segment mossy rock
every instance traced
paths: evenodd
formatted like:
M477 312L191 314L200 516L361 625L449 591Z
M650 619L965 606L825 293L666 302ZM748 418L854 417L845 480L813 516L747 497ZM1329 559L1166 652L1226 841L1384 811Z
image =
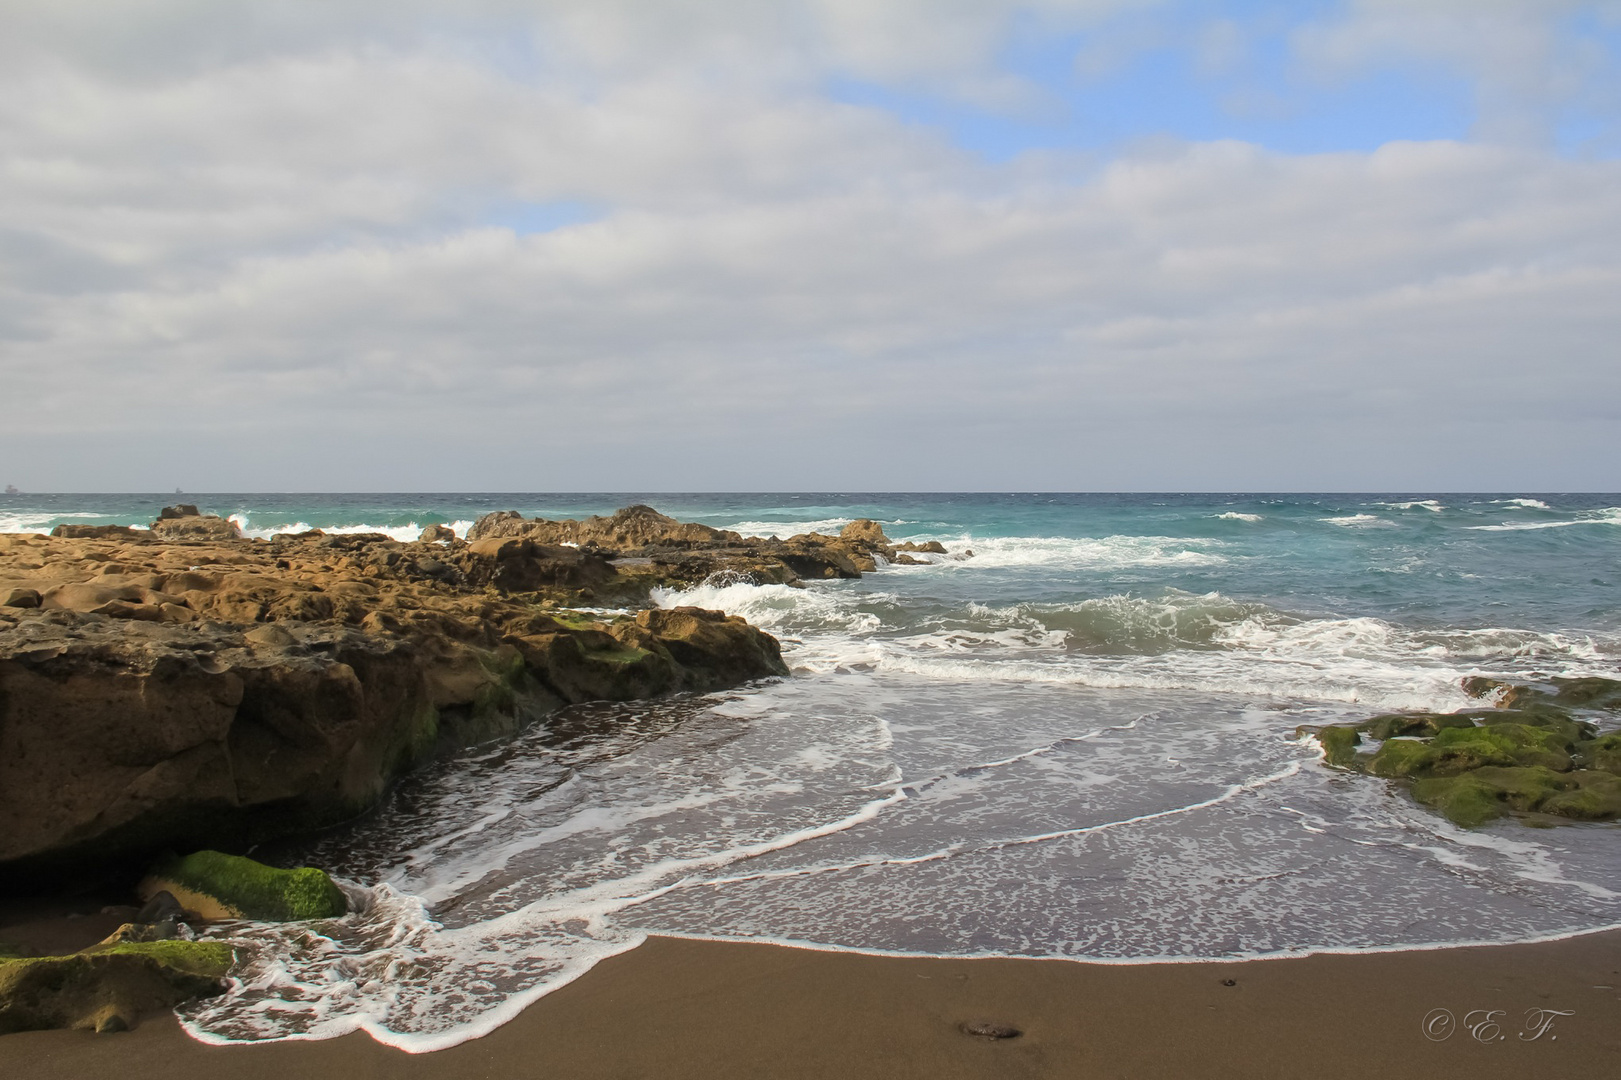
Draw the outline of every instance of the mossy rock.
M105 1032L127 1030L142 1013L169 1008L188 998L218 993L235 957L231 946L218 942L163 941L146 943L124 943L91 949L71 956L0 960L0 1033L57 1028L82 1028Z
M1472 716L1460 714L1406 713L1382 715L1360 723L1355 726L1370 737L1381 741L1393 738L1410 736L1431 737L1442 730L1453 727L1471 727L1475 725Z
M1309 729L1322 743L1327 764L1409 782L1414 798L1462 825L1474 826L1508 813L1537 813L1578 820L1604 821L1621 818L1621 731L1595 737L1596 726L1571 714L1573 709L1621 708L1621 681L1603 678L1553 679L1554 691L1477 676L1463 679L1463 689L1472 697L1497 696L1497 708L1479 708L1449 713L1400 713L1377 716L1356 724ZM1382 742L1376 753L1357 753L1361 733Z
M1474 827L1507 813L1507 807L1499 800L1496 788L1482 780L1470 775L1456 777L1436 778L1416 780L1412 786L1412 793L1415 800L1440 812L1456 824L1466 827Z
M1331 765L1344 768L1354 767L1356 755L1355 747L1361 743L1361 737L1355 727L1340 725L1322 727L1313 734L1323 748L1325 761Z
M1569 776L1539 766L1506 768L1486 766L1462 775L1418 779L1413 782L1412 793L1415 799L1440 811L1456 824L1473 827L1511 811L1526 812L1541 809L1546 801L1577 786L1577 782Z
M1574 819L1597 821L1621 818L1621 778L1610 773L1583 770L1567 774L1578 786L1550 796L1537 807L1541 812Z
M1566 742L1558 732L1526 725L1505 723L1488 727L1446 728L1426 743L1404 738L1387 741L1369 763L1369 772L1386 777L1453 776L1487 767L1542 767L1557 771L1567 771L1573 766Z
M346 897L323 870L308 867L291 870L276 869L247 858L213 851L203 851L181 858L173 858L158 864L140 888L144 900L165 889L187 909L205 918L245 918L263 921L288 921L338 917L348 910Z
M121 942L110 945L99 945L83 951L80 955L126 955L143 956L170 967L193 974L217 977L224 976L234 962L234 950L226 943L214 941L192 941L171 939L147 942Z
M1387 739L1377 752L1367 763L1367 770L1375 775L1390 778L1398 778L1424 774L1432 757L1428 741L1404 737Z
M1562 678L1555 677L1552 681L1557 688L1554 698L1559 704L1576 708L1599 709L1621 709L1621 680L1600 677Z
M1481 725L1491 727L1512 724L1538 728L1557 734L1564 742L1567 749L1582 740L1591 738L1596 730L1592 724L1571 718L1565 710L1548 707L1537 707L1514 710L1499 710L1474 715Z
M1578 759L1588 768L1621 775L1621 732L1613 732L1581 744L1578 748Z

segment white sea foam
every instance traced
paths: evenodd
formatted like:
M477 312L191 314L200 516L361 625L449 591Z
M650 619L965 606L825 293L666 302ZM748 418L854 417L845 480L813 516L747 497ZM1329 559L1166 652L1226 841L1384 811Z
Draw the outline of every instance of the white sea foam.
M963 569L1006 568L1051 568L1055 570L1104 570L1142 567L1198 568L1224 565L1230 560L1219 552L1227 546L1224 541L1201 538L1114 535L1096 538L1042 537L975 537L970 534L954 538L940 537L954 556L971 549L974 554L971 564L959 558L933 558L933 565Z
M552 789L554 828L530 828L536 797L526 773L507 779L476 810L480 844L465 844L456 837L412 851L418 864L444 869L433 891L444 901L464 900L493 877L506 883L483 902L494 908L466 925L450 926L430 917L421 899L389 883L355 890L358 910L340 920L310 924L226 924L209 929L209 936L233 942L254 959L229 993L194 1003L182 1011L187 1030L204 1041L222 1043L277 1038L328 1038L361 1029L387 1044L415 1053L435 1050L485 1034L539 996L571 980L603 958L640 943L645 933L615 918L627 909L716 876L732 866L836 835L869 822L906 796L895 787L865 795L851 780L896 779L884 755L891 737L880 721L855 719L838 747L824 748L820 768L797 766L804 754L782 755L776 748L784 735L805 751L805 732L775 724L761 745L731 743L667 760L668 767L614 786L626 763L618 753L577 764L592 772L596 801L582 802L565 790ZM813 805L798 798L803 785L759 782L764 763L778 777L823 777L823 800ZM397 870L405 879L420 881L420 865ZM669 798L644 799L647 788L669 793Z
M56 520L56 516L37 513L0 513L0 533L26 533L33 534L48 533Z
M1233 511L1229 511L1216 515L1217 519L1226 520L1235 520L1253 523L1264 520L1264 516L1259 514L1237 512Z
M773 520L749 520L721 527L747 536L760 537L777 536L784 539L793 535L815 532L834 535L854 519L848 518L828 518L819 520L801 521Z
M1621 525L1621 507L1609 507L1588 512L1586 516L1561 521L1541 522L1509 522L1493 525L1469 526L1470 530L1501 532L1526 531L1589 525Z
M1438 513L1443 511L1447 508L1437 500L1420 500L1414 501L1383 503L1371 504L1384 509L1403 510L1422 509Z
M1116 595L1064 605L966 606L957 616L936 616L922 624L886 623L879 610L906 619L894 593L870 594L822 584L805 587L730 585L659 591L654 602L666 607L691 604L736 613L784 638L790 663L812 674L865 669L945 682L1068 685L1116 689L1186 690L1290 701L1356 704L1381 709L1455 709L1469 704L1459 685L1463 675L1484 673L1510 677L1528 670L1567 675L1603 674L1621 657L1621 641L1614 635L1544 632L1508 628L1414 629L1368 617L1303 619L1213 593L1200 595L1171 591L1154 598Z
M1330 773L1315 766L1316 748L1274 737L1256 741L1252 715L1207 706L1075 729L1073 704L1043 721L1041 696L919 690L859 676L852 680L792 680L730 696L707 711L710 720L637 741L615 733L599 749L538 739L455 770L390 813L417 813L432 842L412 844L406 823L371 822L414 856L397 881L362 890L355 914L328 924L226 924L209 930L254 957L229 993L182 1007L186 1030L209 1043L334 1036L356 1030L412 1053L440 1049L489 1032L533 1001L652 934L791 942L875 954L1038 956L1128 963L1389 948L1393 913L1403 912L1418 947L1478 940L1482 905L1497 904L1496 938L1568 935L1581 913L1516 907L1518 880L1591 905L1585 924L1615 924L1615 882L1536 837L1454 858L1457 845L1374 782L1352 789L1353 813L1323 815ZM402 886L428 882L460 924L433 915ZM1110 882L1075 919L1074 889L1101 874ZM1324 926L1321 893L1342 904L1339 917ZM537 790L536 780L562 768L570 780ZM1166 774L1164 746L1177 747L1176 769ZM1279 826L1297 813L1308 827Z
M413 521L404 525L394 526L374 525L361 523L355 524L319 526L320 530L327 535L346 535L381 534L400 542L410 542L418 539L425 526ZM266 539L279 535L294 534L308 531L317 527L303 521L263 528L254 527L247 513L239 512L229 516L229 520L237 524L244 537ZM467 532L474 522L470 520L459 520L451 523L450 528L459 537L465 538Z
M1545 502L1540 500L1527 498L1514 498L1503 500L1493 500L1494 504L1515 506L1528 509L1552 510L1551 506Z
M49 533L56 524L65 523L76 524L108 519L114 515L95 513L52 514L38 511L20 511L0 513L0 533L18 533L41 534ZM144 524L133 527L144 528Z
M1318 519L1322 522L1350 528L1389 528L1396 527L1394 523L1371 514L1359 513L1352 515L1337 516Z

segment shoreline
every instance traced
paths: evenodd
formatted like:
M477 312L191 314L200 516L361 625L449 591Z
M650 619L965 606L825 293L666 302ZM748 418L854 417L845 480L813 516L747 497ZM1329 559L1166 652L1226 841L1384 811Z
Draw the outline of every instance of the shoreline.
M189 1038L171 1015L149 1016L132 1032L100 1036L80 1031L25 1032L0 1038L0 1067L26 1064L26 1075L37 1080L111 1074L135 1080L342 1074L353 1077L754 1077L1265 1076L1362 1077L1381 1071L1392 1076L1460 1077L1604 1074L1621 1054L1621 931L1608 930L1549 942L1195 963L1096 963L1062 960L898 957L748 942L659 937L605 960L483 1037L432 1053L408 1054L355 1032L332 1040L213 1046ZM1013 1025L1023 1034L1004 1040L964 1034L960 1026L978 1022ZM1437 1009L1450 1010L1455 1025L1443 1040L1427 1039L1422 1026Z

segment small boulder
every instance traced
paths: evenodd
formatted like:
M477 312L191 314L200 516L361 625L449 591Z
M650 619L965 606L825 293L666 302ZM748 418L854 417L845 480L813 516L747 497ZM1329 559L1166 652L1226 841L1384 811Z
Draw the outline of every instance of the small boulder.
M168 891L186 910L204 919L243 918L265 921L289 921L338 917L348 912L346 896L323 870L308 867L291 870L276 869L247 858L207 850L182 858L173 858L158 864L140 886L142 900L151 901L162 891Z
M0 606L16 608L36 608L40 606L41 597L39 592L31 588L13 588L6 591L0 602Z
M442 524L432 524L423 529L419 537L419 542L430 543L455 543L457 539L456 535L451 528Z

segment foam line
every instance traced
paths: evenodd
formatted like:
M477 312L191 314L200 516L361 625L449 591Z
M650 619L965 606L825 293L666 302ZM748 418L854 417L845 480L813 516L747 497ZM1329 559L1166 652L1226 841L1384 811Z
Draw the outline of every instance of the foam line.
M1253 791L1298 774L1303 763L1296 761L1280 772L1229 787L1219 795L1191 804L1096 824L975 844L962 843L950 845L922 855L877 858L728 877L676 884L673 888L723 886L763 880L776 880L885 866L909 866L944 860L966 854L983 852L1074 837L1184 814L1216 806L1249 791Z
M1331 946L1265 951L1244 950L1222 955L1160 955L1125 957L1096 957L1054 953L1012 953L1000 951L975 950L945 954L948 959L1018 959L1113 966L1132 966L1174 964L1235 964L1263 960L1295 959L1323 955L1358 955L1438 951L1454 949L1552 943L1621 930L1621 922L1595 926L1586 926L1512 938L1507 940L1484 938L1462 940L1362 946ZM902 958L941 958L942 954L922 951L845 946L802 939L770 936L740 937L683 932L661 932L654 935L685 940L768 944L811 951Z

